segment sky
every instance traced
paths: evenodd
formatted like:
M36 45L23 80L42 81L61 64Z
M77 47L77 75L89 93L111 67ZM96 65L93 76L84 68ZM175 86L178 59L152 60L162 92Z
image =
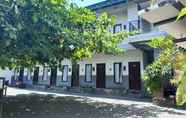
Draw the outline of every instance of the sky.
M80 6L86 6L91 5L102 1L106 1L104 0L82 0L84 1L78 0L73 0L74 2Z

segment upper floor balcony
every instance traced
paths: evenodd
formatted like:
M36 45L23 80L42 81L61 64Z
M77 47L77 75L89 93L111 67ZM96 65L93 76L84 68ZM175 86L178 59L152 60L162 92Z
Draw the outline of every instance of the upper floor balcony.
M139 0L139 9L140 11L143 10L147 11L158 8L159 7L163 6L167 4L174 4L179 0Z
M186 18L182 19L183 20L176 21L178 15L182 8L184 8L186 5L186 0L154 0L154 2L148 7L141 9L138 14L141 18L146 20L155 26L158 26L159 28L160 29L167 32L171 35L175 37L176 39L186 37ZM145 1L148 2L150 1Z
M139 49L148 51L154 49L150 47L144 42L148 42L152 40L153 39L160 37L165 37L169 35L165 32L161 31L150 31L152 32L138 34L133 36L131 36L124 40L123 39L122 43L118 46L126 50L134 50L138 48Z
M114 25L113 30L110 30L110 32L117 33L122 31L126 31L130 32L139 31L141 30L140 21L139 19L135 20L132 20L127 22L116 24Z
M140 20L131 20L133 21L129 21L128 24L129 32L138 31L142 30L141 29L140 24Z
M139 7L141 8L138 13L140 17L146 20L155 25L156 25L161 21L166 19L175 20L177 15L179 12L182 7L183 9L183 5L180 4L182 3L178 3L177 0L153 0L153 2L150 2L149 0L144 3L148 3L149 4L144 7L146 8Z

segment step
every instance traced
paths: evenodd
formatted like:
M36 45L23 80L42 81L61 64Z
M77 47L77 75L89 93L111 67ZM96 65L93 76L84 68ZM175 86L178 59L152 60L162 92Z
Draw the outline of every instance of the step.
M80 88L68 88L67 91L77 93L81 93L81 92Z

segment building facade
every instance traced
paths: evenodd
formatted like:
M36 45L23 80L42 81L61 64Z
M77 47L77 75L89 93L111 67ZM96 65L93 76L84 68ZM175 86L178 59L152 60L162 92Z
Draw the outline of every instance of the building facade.
M89 59L85 59L79 62L80 67L79 71L80 75L79 78L80 86L83 87L104 88L113 89L141 90L143 86L143 81L142 83L141 77L143 76L143 72L145 68L148 64L152 63L157 56L158 58L159 50L152 48L145 44L145 43L154 38L162 36L167 36L167 33L160 31L158 27L154 27L151 23L139 17L138 13L144 5L139 2L135 0L131 1L123 0L109 0L102 2L89 6L87 8L94 10L98 16L102 13L105 12L112 16L115 16L116 20L116 24L114 26L110 31L113 33L123 31L128 31L130 32L138 30L140 33L130 37L122 42L119 46L125 50L123 55L118 56L114 55L96 54L93 58Z
M96 54L90 59L84 59L81 61L79 61L77 65L72 64L70 60L63 60L61 68L57 67L51 68L47 66L36 66L33 70L24 69L19 71L17 76L18 80L22 81L27 85L32 86L34 85L64 87L73 87L77 88L81 87L111 89L118 89L135 90L139 91L143 88L143 84L141 79L144 70L147 65L151 63L158 57L159 51L148 46L146 42L156 37L167 36L167 33L161 31L151 23L139 17L138 12L148 5L142 4L137 0L109 0L86 7L96 12L98 16L102 13L106 12L110 15L116 17L116 22L113 28L109 29L113 33L123 31L127 31L131 32L136 30L141 32L137 34L126 39L119 45L124 51L124 55L114 55Z

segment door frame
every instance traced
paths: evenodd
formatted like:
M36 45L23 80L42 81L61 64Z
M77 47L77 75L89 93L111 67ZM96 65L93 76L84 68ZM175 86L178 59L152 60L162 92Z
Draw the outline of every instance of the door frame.
M92 73L93 69L92 64L85 64L85 75L84 82L87 83L92 83L93 79L93 77ZM90 76L91 74L90 78L90 81L87 81L87 72L88 66L91 66Z
M39 79L39 72L40 68L39 67L35 67L34 70L33 74L34 72L33 79L33 83L34 85L38 83ZM36 76L36 74L37 74L37 75Z
M56 67L51 68L51 74L50 74L50 86L56 86L57 83L57 76L58 74L57 74L57 71L58 71L57 66ZM55 76L53 74L55 74ZM52 79L54 79L53 81ZM56 72L54 73L54 72ZM53 76L54 76L54 77ZM55 77L55 78L54 78Z
M71 87L80 87L79 74L80 76L80 65L79 64L75 64L73 65L72 66L72 78ZM75 75L74 76L74 74L75 74ZM75 79L76 79L76 80L75 81ZM75 82L75 83L74 84L74 82Z
M68 82L69 80L69 76L68 78L69 72L69 65L63 65L62 68L62 79L61 77L62 82ZM66 71L67 76L66 74L66 80L64 80L63 76L64 78L64 70L66 66L67 68L67 73Z
M97 63L96 66L96 88L100 88L106 88L106 63ZM99 71L98 70L98 66L100 65L104 65L104 76L105 76L103 80L102 79L103 84L103 87L102 86L102 84L98 83L101 81L99 81L98 72L101 72ZM101 87L100 87L100 86L101 86Z
M22 66L19 70L19 75L18 80L21 82L25 81L24 80L24 74L25 68L23 67Z
M128 62L128 73L129 73L129 88L130 90L141 90L141 62L140 61L135 61L135 62ZM139 85L132 85L132 82L134 82L131 80L131 77L132 75L130 74L131 72L130 71L132 70L130 68L131 66L130 66L131 64L138 64L139 67L139 72L138 73L139 73L139 77L138 77L138 80L135 81L136 84L136 81L140 81L138 82ZM139 88L136 87L136 86L139 86ZM136 88L135 87L136 87Z
M123 78L122 79L123 75L122 66L122 62L116 62L113 64L114 78L113 83L117 84L121 84L123 82L121 82ZM116 70L115 65L118 64L119 64L120 68L119 66L120 70L119 68L119 76L122 76L120 78L120 82L116 82L115 74L116 76Z

